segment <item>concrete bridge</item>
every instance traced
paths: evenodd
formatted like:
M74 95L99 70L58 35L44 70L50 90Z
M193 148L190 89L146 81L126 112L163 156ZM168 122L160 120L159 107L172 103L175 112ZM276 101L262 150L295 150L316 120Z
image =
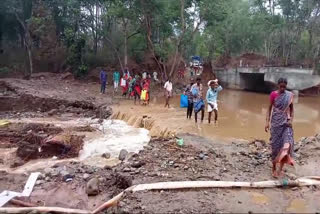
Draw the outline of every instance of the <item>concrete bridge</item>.
M314 70L310 69L285 68L283 67L264 67L262 68L235 68L224 70L215 70L216 75L219 80L225 87L233 89L239 89L256 91L267 92L271 91L275 86L279 78L282 77L287 78L288 82L288 89L300 91L320 85L320 76L315 74L314 75Z

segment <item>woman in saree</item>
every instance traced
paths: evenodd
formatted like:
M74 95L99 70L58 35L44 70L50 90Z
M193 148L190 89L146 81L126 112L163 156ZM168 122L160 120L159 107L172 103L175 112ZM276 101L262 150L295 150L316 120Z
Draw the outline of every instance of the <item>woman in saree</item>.
M284 78L280 78L278 81L278 90L272 92L270 96L270 104L267 113L265 131L268 132L270 127L271 139L270 137L272 152L272 164L273 162L272 173L274 177L282 176L283 172L282 171L284 164L294 165L294 162L292 158L294 142L292 124L294 114L293 103L293 93L286 90L287 84L287 80ZM279 164L279 171L277 171L277 164Z

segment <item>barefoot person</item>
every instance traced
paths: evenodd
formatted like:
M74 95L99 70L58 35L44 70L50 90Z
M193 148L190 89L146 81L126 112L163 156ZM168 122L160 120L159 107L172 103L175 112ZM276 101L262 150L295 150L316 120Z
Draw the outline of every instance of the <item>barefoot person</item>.
M195 84L191 87L191 92L193 96L193 100L195 116L195 121L197 124L197 115L201 110L201 122L203 122L204 116L204 111L205 105L203 99L203 86L201 83L201 79L202 78L198 77Z
M100 82L101 86L100 93L103 94L105 93L106 86L107 80L107 74L103 68L100 73Z
M187 119L191 119L193 108L193 98L191 90L192 85L193 87L194 81L192 77L190 80L190 85L187 86L184 93L188 98L187 116Z
M217 80L210 80L208 86L209 84L209 88L206 95L206 100L208 104L208 114L209 112L208 118L208 122L210 125L211 121L212 111L214 111L215 115L215 124L217 124L218 116L218 107L217 100L219 92L222 91L222 87L219 85Z
M114 91L118 91L118 88L120 79L120 75L119 71L115 70L113 74L114 89Z
M168 107L169 109L170 105L169 102L170 98L172 95L172 88L173 90L172 81L171 83L170 79L168 79L164 86L165 92L166 102L165 107Z
M293 93L286 90L287 84L287 80L284 78L280 78L278 81L278 90L272 92L270 96L270 104L267 113L265 131L268 132L269 130L269 124L271 124L270 133L271 131L271 137L272 157L273 165L272 172L275 177L282 175L282 169L285 163L286 164L294 165L294 162L292 158L294 142L292 124L294 114L293 103ZM279 162L280 166L279 170L278 172L276 166Z

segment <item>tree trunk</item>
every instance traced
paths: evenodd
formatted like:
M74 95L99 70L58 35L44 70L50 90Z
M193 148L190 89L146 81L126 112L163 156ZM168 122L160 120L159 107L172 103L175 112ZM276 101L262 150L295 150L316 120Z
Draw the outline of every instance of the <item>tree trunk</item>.
M128 38L127 31L127 20L123 19L123 21L124 25L123 23L124 31L124 66L127 67L128 61L127 45L127 36Z
M170 77L172 76L176 68L177 59L179 52L180 45L185 33L185 26L184 9L184 0L180 0L180 14L182 30L181 34L178 39L176 45L176 50L173 64L170 71L169 76Z
M120 56L118 51L115 47L110 39L106 36L105 39L106 37L106 39L109 43L113 49L116 54L117 57L121 68L121 71L125 70L124 69Z
M30 45L28 45L26 46L28 55L29 67L29 73L26 73L25 75L27 79L31 79L30 78L33 72L33 66L32 51Z
M22 35L23 37L24 45L26 49L28 57L29 65L29 72L26 72L25 70L25 78L28 79L30 78L33 72L33 66L32 49L32 42L31 37L27 24L21 19L17 13L15 13L16 18L24 32Z

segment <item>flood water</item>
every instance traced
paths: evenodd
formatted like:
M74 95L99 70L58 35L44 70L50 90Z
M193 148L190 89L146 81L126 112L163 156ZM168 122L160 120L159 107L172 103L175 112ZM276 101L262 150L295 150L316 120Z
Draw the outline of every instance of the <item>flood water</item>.
M185 116L186 110L179 108L180 102L180 96L175 96L171 101L172 105L177 111L163 110L168 112L168 117L176 117L175 123L183 123L182 126L187 129L188 126L192 126L201 135L207 137L215 137L227 139L234 138L239 138L248 140L255 139L260 139L269 140L269 134L264 131L267 109L270 95L243 91L227 90L223 90L219 95L218 108L219 106L219 122L218 127L208 124L207 119L208 115L206 111L205 116L205 122L198 126L194 126L194 121L186 122ZM294 104L294 124L293 122L295 138L297 140L303 137L315 135L316 133L320 133L320 97L299 97L299 102ZM153 98L152 103L154 105L164 105L164 98Z

